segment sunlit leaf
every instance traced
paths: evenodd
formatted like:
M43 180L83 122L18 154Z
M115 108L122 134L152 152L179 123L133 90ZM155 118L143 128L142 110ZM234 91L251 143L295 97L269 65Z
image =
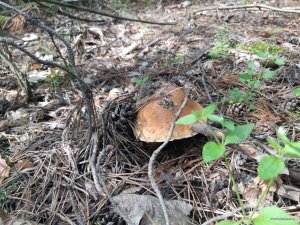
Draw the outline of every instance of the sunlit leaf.
M280 152L282 148L279 143L277 143L274 139L270 138L267 138L267 142L278 152L276 153L280 153Z
M276 132L277 135L283 143L288 143L289 141L289 140L286 135L287 131L284 127L279 127L279 128Z
M295 88L293 92L296 96L300 96L300 88L296 88L296 90Z
M276 58L274 61L275 64L279 66L281 66L285 64L284 60L280 59L281 58Z
M223 124L223 126L227 128L232 131L235 129L234 123L230 121L225 121Z
M268 56L268 54L264 52L260 51L256 51L254 54L262 58L267 58Z
M212 121L222 124L224 120L225 119L221 116L216 115L212 114L213 115L208 115L210 116L206 117Z
M225 133L225 145L230 144L236 144L240 143L246 139L249 136L253 129L254 125L255 124L244 124L246 125L235 126L234 130L230 130Z
M225 150L225 146L221 145L218 144L218 143L211 141L209 142L207 142L203 147L202 155L205 163L207 163L213 160L220 158L224 153L226 149Z
M295 157L300 158L300 142L288 142L290 143L286 143L285 147L283 149L286 155L286 156L291 157Z
M264 72L262 76L262 78L267 79L271 78L272 77L276 74L276 71L266 71L268 72Z
M191 114L184 116L180 118L176 121L176 124L183 124L185 125L192 124L196 122L197 122L197 118L192 114Z
M203 114L205 117L209 117L208 116L213 114L213 112L217 109L218 105L216 104L212 104L208 106L203 109Z
M236 221L228 220L224 220L219 222L215 225L237 225L241 224L241 221Z
M279 208L275 207L265 207L267 208L263 208L261 212L258 216L253 219L254 225L299 225L299 224L296 220L283 210Z
M260 160L258 168L258 174L260 179L264 180L268 180L274 178L275 178L281 173L285 166L284 161L276 156L272 155L267 155Z

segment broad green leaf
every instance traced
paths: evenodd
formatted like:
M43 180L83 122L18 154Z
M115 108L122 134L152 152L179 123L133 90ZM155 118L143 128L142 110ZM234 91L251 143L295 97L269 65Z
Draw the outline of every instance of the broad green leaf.
M224 220L219 222L215 225L237 225L241 224L241 221L236 221L228 220Z
M212 121L222 124L224 122L224 118L221 116L216 115L212 114L213 115L209 115L207 118Z
M262 58L267 58L268 56L268 54L264 52L258 51L257 50L254 54Z
M289 157L293 157L300 158L300 142L288 142L290 143L286 143L285 147L283 149L285 153L285 155Z
M276 133L277 135L284 144L285 144L290 142L286 135L287 131L285 128L281 127L280 126Z
M261 213L256 217L253 220L254 224L257 225L299 225L299 224L296 220L283 210L279 208L275 207L267 207L263 209L262 209Z
M279 143L278 143L273 139L269 137L268 139L267 137L267 142L278 152L276 153L280 153L282 148Z
M223 126L227 128L232 131L235 129L234 123L230 121L225 121L223 124Z
M197 122L197 118L192 114L191 114L184 116L180 118L176 121L176 124L183 124L185 125L192 124L196 122Z
M249 81L251 88L252 88L256 89L260 87L261 85L261 84L260 80L254 80L250 82Z
M300 88L296 88L296 90L295 88L293 92L296 96L300 96Z
M224 154L225 150L225 146L217 144L216 142L210 141L211 142L207 142L203 147L202 155L205 163L207 163L211 161L219 158Z
M264 72L262 76L263 79L268 79L272 77L276 74L276 71L266 71L268 72Z
M252 77L251 74L247 73L241 73L243 74L239 74L241 75L239 76L241 81L244 81L251 80Z
M240 143L246 139L250 134L251 133L254 126L254 124L250 123L252 124L248 124L237 126L236 125L234 130L230 130L225 133L225 145L230 144L236 144Z
M258 168L258 174L260 179L264 180L268 180L274 178L276 178L281 172L284 168L285 166L284 161L276 156L272 155L267 155L260 160Z
M203 109L203 113L204 117L208 117L208 116L213 114L213 112L217 109L218 105L216 104L212 104L208 106Z
M252 60L250 60L247 65L248 67L248 69L253 69L254 65L254 61Z
M280 59L281 58L276 58L274 61L275 64L279 66L281 66L285 64L284 60Z

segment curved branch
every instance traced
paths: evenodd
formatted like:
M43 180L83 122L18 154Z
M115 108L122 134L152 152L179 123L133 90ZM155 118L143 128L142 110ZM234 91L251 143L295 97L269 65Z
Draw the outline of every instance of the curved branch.
M188 100L188 94L186 94L185 98L182 104L176 113L173 118L173 120L169 129L167 138L164 142L163 144L162 144L155 150L150 158L148 168L148 174L151 184L151 185L154 190L156 194L159 199L160 203L161 204L165 219L165 223L166 225L170 225L168 215L166 206L164 203L162 195L156 182L153 174L153 165L156 158L160 152L167 144L171 138L172 135L175 127L175 123L182 111L186 104Z
M71 45L60 35L57 32L43 24L42 22L37 20L30 16L26 13L12 6L1 1L0 2L0 6L2 6L16 12L17 13L23 16L27 21L36 26L46 31L53 36L57 37L57 38L63 42L67 49L68 55L68 60L70 64L70 66L75 67L75 63L74 54Z
M255 8L261 10L261 9L265 9L279 12L292 13L296 14L300 14L300 10L288 8L278 8L261 4L254 4L252 5L238 5L230 6L212 7L207 7L199 9L195 12L192 14L194 14L198 13L202 11L219 10L231 10Z
M160 25L176 25L176 23L174 22L158 22L145 20L130 18L110 14L105 12L99 11L84 7L82 7L70 4L60 2L53 0L34 0L32 1L39 2L45 2L57 5L64 7L71 8L78 10L81 10L95 14L98 14L103 16L110 17L116 19L130 21L144 23Z

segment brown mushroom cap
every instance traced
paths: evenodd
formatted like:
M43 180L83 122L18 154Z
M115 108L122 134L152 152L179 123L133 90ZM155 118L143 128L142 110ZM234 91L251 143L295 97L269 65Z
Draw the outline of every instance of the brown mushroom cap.
M137 116L136 123L134 130L135 136L140 140L146 142L164 142L167 138L170 126L173 121L174 114L178 111L183 102L186 95L185 91L180 87L173 85L169 85L157 91L156 90L156 95L137 112ZM195 135L196 133L192 131L192 124L188 125L177 124L174 129L173 133L170 140L183 139ZM188 100L187 104L183 109L179 117L179 118L187 115L192 113L192 111L202 111L203 109L200 104L192 100Z

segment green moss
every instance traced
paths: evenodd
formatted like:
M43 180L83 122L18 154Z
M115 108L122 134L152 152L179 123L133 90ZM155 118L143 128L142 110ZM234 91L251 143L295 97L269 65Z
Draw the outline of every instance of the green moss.
M255 43L247 44L240 44L235 47L238 49L240 49L246 51L250 53L260 52L264 52L269 54L272 55L276 55L281 52L282 52L282 48L280 46L273 44L265 42L253 42Z

